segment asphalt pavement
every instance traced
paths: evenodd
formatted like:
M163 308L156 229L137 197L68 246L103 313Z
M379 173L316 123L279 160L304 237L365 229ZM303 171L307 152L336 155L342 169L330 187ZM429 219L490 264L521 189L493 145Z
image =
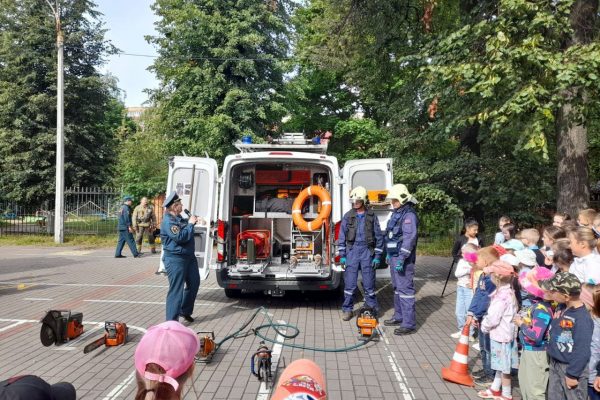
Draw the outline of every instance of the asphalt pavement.
M159 256L146 254L141 258L114 259L113 249L85 250L72 248L1 247L0 254L0 380L16 375L35 374L52 383L67 381L74 383L79 399L132 399L136 388L133 357L136 344L148 327L164 321L167 277L154 274L158 264ZM421 257L417 260L416 287L418 332L407 336L394 336L392 328L383 328L383 337L356 350L345 352L322 352L269 344L273 351L276 377L291 362L300 358L310 358L320 365L326 377L329 400L376 399L477 399L475 389L446 382L441 379L441 368L449 365L457 343L449 335L456 330L455 307L455 281L451 280L444 299L440 297L451 259L436 257ZM214 331L217 341L236 330L260 306L266 307L275 321L296 325L301 330L297 337L284 343L317 348L338 348L357 344L358 334L355 321L341 321L341 300L321 295L297 293L278 298L255 294L236 299L228 299L212 274L201 286L194 311L195 322L187 325L197 331ZM249 360L262 339L250 334L223 344L210 364L197 364L192 383L186 384L185 399L268 399L271 389L251 374ZM82 336L64 345L45 347L40 342L40 320L49 309L66 309L83 312L85 330ZM126 322L130 328L130 341L122 346L99 349L83 355L83 346L102 335L104 320L118 320ZM386 320L393 315L393 290L389 281L378 281L378 299ZM480 367L476 350L470 349L469 360L472 370ZM252 322L251 327L266 323L266 318L262 315ZM275 340L278 334L271 329L262 332ZM357 309L363 301L358 298Z

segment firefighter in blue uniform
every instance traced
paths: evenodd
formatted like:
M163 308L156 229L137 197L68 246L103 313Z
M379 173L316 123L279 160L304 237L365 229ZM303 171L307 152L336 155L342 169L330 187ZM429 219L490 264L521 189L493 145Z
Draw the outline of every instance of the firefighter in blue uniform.
M362 274L365 302L374 312L378 312L378 306L375 289L375 271L380 264L381 256L383 252L383 238L378 220L373 210L366 210L367 192L364 187L359 186L352 190L350 197L354 207L345 214L342 220L338 240L338 248L342 266L345 270L344 277L344 301L342 307L342 320L349 321L353 316L353 296L357 287L358 273L360 269Z
M413 205L417 203L404 184L397 184L388 192L387 199L392 200L393 211L385 232L386 251L387 253L386 260L390 268L390 272L394 289L394 314L392 318L384 321L385 326L398 326L393 333L397 335L410 334L416 330L416 312L414 278L416 256L418 220Z
M169 288L166 301L166 320L178 320L180 315L190 323L194 321L192 316L195 301L200 284L200 279L197 261L195 255L194 226L199 219L195 216L191 216L189 220L181 217L183 206L176 192L172 192L166 199L163 205L166 209L161 225L160 234L164 255L163 260L169 282Z
M134 257L141 257L137 250L135 242L132 234L133 232L131 214L132 197L128 196L124 196L124 203L120 211L118 219L118 227L119 237L115 253L115 258L126 258L122 254L123 246L127 243Z

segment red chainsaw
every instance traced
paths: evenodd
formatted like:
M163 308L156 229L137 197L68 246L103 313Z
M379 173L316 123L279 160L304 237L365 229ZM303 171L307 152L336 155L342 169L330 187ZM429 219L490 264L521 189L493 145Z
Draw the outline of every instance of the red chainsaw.
M116 346L126 343L128 338L128 329L127 325L123 322L111 321L105 321L105 332L102 337L97 339L85 346L84 351L84 355L102 346L103 345L107 347Z

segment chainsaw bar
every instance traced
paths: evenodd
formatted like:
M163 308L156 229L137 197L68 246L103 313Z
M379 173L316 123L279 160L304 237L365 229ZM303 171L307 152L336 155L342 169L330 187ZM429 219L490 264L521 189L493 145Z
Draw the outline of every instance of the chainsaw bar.
M105 344L105 338L104 336L90 343L84 347L84 354L86 354L100 347Z

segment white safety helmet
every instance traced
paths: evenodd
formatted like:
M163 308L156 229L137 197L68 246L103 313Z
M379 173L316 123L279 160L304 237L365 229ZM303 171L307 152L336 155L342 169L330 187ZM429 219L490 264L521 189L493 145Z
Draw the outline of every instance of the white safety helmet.
M367 191L364 187L360 186L358 186L351 191L350 196L351 202L354 203L357 201L362 201L366 204L368 196Z
M395 199L399 201L403 205L410 201L416 203L416 201L409 192L407 187L403 184L396 184L391 188L386 197L386 199L391 200Z

